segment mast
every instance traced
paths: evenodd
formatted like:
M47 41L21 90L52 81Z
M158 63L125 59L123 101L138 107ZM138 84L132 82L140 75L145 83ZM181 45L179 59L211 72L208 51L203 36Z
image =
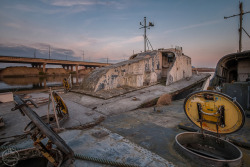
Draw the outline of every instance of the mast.
M249 37L250 38L249 34L248 34L242 26L243 22L242 24L243 20L243 15L249 13L250 13L250 11L246 12L243 11L243 4L241 1L239 5L240 13L238 14L226 17L223 18L226 19L237 16L240 16L240 26L238 30L239 32L239 52L243 51L242 50L242 28L244 31Z
M144 26L145 24L144 29L144 52L146 52L146 38L147 40L146 33L146 17L144 17Z
M148 39L146 33L146 29L151 29L149 28L154 26L155 25L151 22L150 21L147 27L146 17L144 17L144 23L143 25L140 21L140 25L143 26L138 29L140 29L144 28L144 36L143 34L144 38L144 52L146 52L146 47Z
M242 28L243 14L242 1L239 6L240 10L240 20L239 35L239 52L243 51L242 50Z

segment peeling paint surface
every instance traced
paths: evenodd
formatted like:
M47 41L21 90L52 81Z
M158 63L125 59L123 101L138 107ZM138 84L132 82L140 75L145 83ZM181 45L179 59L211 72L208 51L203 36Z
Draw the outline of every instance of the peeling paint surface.
M166 49L164 50L152 51L141 53L135 55L129 60L125 61L105 67L94 70L81 84L80 89L92 91L96 92L102 90L108 90L116 88L123 86L135 87L136 88L149 85L156 83L163 77L167 78L166 86L179 80L192 76L191 63L191 59L187 56L183 55L182 52L177 52L173 49ZM167 56L170 55L170 57Z

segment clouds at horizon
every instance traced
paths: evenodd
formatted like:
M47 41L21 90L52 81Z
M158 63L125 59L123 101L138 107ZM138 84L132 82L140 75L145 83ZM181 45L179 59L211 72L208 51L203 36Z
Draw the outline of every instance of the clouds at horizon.
M168 48L172 46L182 46L185 54L191 57L194 66L205 67L203 66L214 67L219 58L229 53L237 51L238 46L238 17L224 20L223 17L238 13L238 3L232 0L214 1L202 1L196 0L189 2L181 0L173 1L166 1L160 0L156 2L148 0L143 1L141 0L134 1L130 0L110 0L106 1L100 0L59 0L21 1L14 0L12 1L2 1L0 7L0 44L10 49L9 44L18 46L21 55L22 45L32 56L35 48L46 50L49 45L54 49L55 55L63 55L60 57L65 57L65 52L70 52L69 56L76 59L81 60L83 51L87 60L96 61L104 61L108 59L115 62L127 59L134 52L139 52L143 50L143 30L139 29L139 23L145 15L149 21L154 21L156 26L147 31L149 39L154 48ZM244 15L243 27L246 31L250 32L249 15ZM250 49L250 39L245 37L243 32L243 50ZM243 0L244 11L250 10L250 2ZM7 53L4 48L0 46L0 53ZM13 54L19 53L13 46ZM11 50L8 50L10 55L12 55Z

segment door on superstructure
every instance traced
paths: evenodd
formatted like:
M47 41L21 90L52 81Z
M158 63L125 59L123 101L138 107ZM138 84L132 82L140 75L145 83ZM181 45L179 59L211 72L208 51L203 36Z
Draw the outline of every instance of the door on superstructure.
M170 52L162 52L162 72L161 74L162 78L166 78L168 73L169 68L173 61L174 57L174 53Z

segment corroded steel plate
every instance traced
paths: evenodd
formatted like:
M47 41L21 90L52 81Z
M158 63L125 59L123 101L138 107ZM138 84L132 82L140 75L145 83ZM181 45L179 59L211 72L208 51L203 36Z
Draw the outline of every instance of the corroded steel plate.
M227 95L226 95L222 93L211 91L199 91L191 94L185 99L184 106L184 110L187 116L193 123L199 127L201 127L205 130L215 133L217 133L217 127L215 123L219 121L217 120L220 115L217 113L219 108L222 107L224 108L224 125L219 124L218 129L218 133L223 134L233 133L234 132L240 129L244 124L245 120L245 116L244 111L237 101ZM202 126L201 123L197 104L201 106L201 109L205 114L202 115L204 120L206 120L207 121L202 121Z

